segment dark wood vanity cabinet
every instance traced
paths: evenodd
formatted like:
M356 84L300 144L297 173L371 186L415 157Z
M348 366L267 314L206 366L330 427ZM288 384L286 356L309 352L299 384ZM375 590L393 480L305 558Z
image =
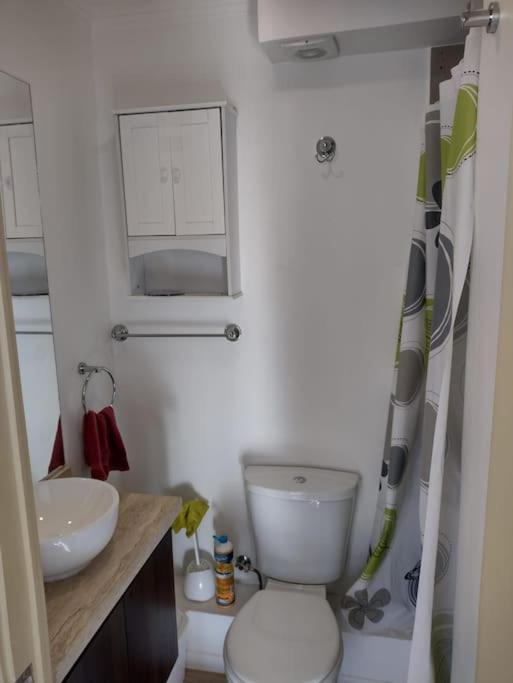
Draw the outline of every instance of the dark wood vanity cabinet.
M150 556L121 599L100 628L65 679L65 683L166 683L178 655L178 651L172 549L172 535L170 530Z
M123 599L125 616L126 639L130 674L126 680L141 683L166 683L177 657L178 651L172 556L172 536L170 530L153 553L127 591Z
M125 629L124 601L120 601L113 610L65 679L71 683L85 683L102 682L123 683L129 680L129 670Z

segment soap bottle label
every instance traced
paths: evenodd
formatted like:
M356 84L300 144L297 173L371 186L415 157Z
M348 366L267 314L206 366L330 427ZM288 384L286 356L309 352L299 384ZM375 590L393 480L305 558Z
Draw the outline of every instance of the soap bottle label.
M228 606L234 603L235 597L234 574L220 573L216 572L216 576L215 580L216 586L216 601L219 606Z

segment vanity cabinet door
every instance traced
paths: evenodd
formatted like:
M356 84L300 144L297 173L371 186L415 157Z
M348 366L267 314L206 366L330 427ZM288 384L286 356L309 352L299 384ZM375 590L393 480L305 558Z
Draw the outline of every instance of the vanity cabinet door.
M225 234L224 193L220 109L212 109L177 111L168 114L171 149L176 229L176 234L185 236L219 234Z
M175 226L171 156L169 140L166 130L167 114L145 114L123 115L119 117L122 154L128 236L168 236L175 235Z
M65 679L64 683L167 683L178 655L177 626L175 604L171 529L164 537L133 581L117 605L107 618Z
M0 126L0 177L4 208L4 214L6 233L7 238L42 238L42 226L36 160L36 156L33 125L29 124L7 125Z
M178 653L177 632L173 572L172 536L170 530L157 547L130 586L123 599L125 615L129 669L129 677L125 680L135 683L166 683L177 658Z
M123 603L121 600L117 605L103 624L66 678L64 683L126 683L129 679L126 633L125 628L125 617Z

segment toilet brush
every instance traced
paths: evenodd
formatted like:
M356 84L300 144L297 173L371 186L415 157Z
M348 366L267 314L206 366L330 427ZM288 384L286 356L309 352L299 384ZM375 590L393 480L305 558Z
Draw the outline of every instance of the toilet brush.
M185 503L180 513L172 525L173 530L177 534L182 528L186 528L186 536L193 539L194 558L186 567L184 579L184 593L186 598L193 601L205 602L215 596L215 580L213 570L210 564L207 560L200 557L197 530L209 506L206 501L196 499Z
M209 562L205 559L200 558L197 533L194 533L193 540L195 559L189 563L186 569L184 581L184 596L190 600L203 602L213 598L215 594L215 582L213 570Z
M196 531L193 535L193 543L196 562L197 566L198 565L200 564L199 547L197 533Z

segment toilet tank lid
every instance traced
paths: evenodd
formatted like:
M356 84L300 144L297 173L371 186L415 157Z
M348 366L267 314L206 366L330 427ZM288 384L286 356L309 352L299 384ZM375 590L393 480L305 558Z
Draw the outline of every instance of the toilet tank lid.
M244 477L248 491L268 496L298 500L337 501L353 498L360 478L359 474L340 470L321 468L285 466L257 466L246 466Z

